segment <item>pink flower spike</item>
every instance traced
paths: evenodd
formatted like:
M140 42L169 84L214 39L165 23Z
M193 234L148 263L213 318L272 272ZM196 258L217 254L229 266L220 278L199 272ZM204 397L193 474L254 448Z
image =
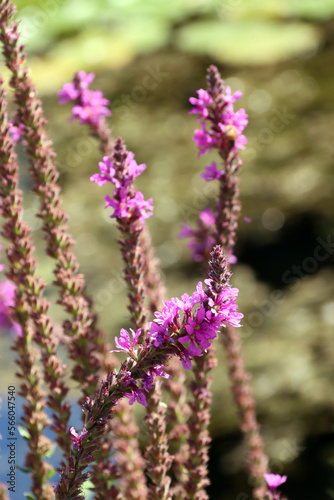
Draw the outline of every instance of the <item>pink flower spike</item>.
M268 474L264 474L264 477L271 492L274 492L278 486L279 486L285 482L286 482L287 478L287 475L281 476L278 474L274 474L270 473Z

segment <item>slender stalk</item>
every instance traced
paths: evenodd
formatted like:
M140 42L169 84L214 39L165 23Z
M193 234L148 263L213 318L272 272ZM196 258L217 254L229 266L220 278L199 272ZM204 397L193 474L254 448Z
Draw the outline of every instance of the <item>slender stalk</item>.
M34 190L40 198L40 209L39 216L42 220L47 244L47 253L56 260L55 283L60 292L60 302L71 318L62 323L64 332L70 339L69 345L69 356L74 362L72 378L77 381L82 392L82 402L94 392L99 381L101 367L105 373L118 364L116 358L108 354L109 348L105 336L96 326L97 317L92 311L92 300L84 294L86 285L83 275L79 274L79 266L73 250L73 240L67 231L66 222L68 217L61 205L60 188L57 183L58 173L54 164L54 153L46 133L42 106L35 89L29 78L28 71L24 65L25 57L23 46L19 45L18 24L11 19L15 12L15 8L9 0L0 0L0 37L3 43L3 50L6 62L12 73L11 84L14 90L14 99L18 107L17 115L19 123L23 124L26 150L30 163L30 170L34 183ZM109 461L110 451L106 451L106 442L100 448L100 460L104 459L103 465L99 464L98 468L103 470L109 479L115 468ZM101 472L95 482L100 488L101 484ZM104 495L110 494L108 488L105 484ZM111 494L116 489L111 485Z
M216 67L210 66L207 77L208 91L201 90L197 93L200 99L190 98L195 107L192 112L199 114L202 122L202 130L195 131L195 141L202 154L213 148L217 149L223 165L223 169L219 171L214 161L203 175L206 181L219 180L219 193L216 208L214 213L215 231L211 231L210 235L215 245L219 243L232 260L236 239L236 232L240 213L239 186L239 180L237 174L242 164L238 152L238 148L243 148L243 144L248 140L241 134L247 124L247 116L242 109L234 113L233 104L241 95L240 91L232 96L229 88L225 88L222 80ZM250 377L245 368L239 334L233 326L228 325L222 336L222 340L227 356L230 378L235 401L241 422L241 427L248 449L248 466L251 479L254 486L253 495L255 500L262 500L265 494L270 495L264 479L264 474L268 472L268 459L264 451L264 447L255 413L255 400L248 381Z
M166 431L166 404L162 402L161 380L157 380L148 400L147 414L145 418L147 426L147 433L149 437L149 444L145 452L145 456L147 469L147 473L153 484L149 486L148 500L172 500L170 489L171 479L168 475L174 457L169 453L168 446L168 435Z
M212 380L209 375L212 369L216 366L217 362L214 349L211 347L206 354L196 359L193 369L194 378L190 384L190 390L193 394L193 399L188 403L192 411L188 423L190 433L188 440L189 457L185 463L188 472L188 478L184 486L186 494L185 498L192 500L210 500L204 488L210 484L208 476L209 446L211 442L211 438L208 429L210 421L210 414L211 396L210 387Z
M253 487L253 493L254 499L261 500L268 491L264 479L264 474L268 472L268 459L264 451L264 446L256 416L256 405L252 390L249 383L250 376L245 367L239 332L229 325L222 337L222 341L226 352L230 378L235 402L241 422L241 429L248 447L248 465ZM229 254L233 253L236 241L236 232L241 209L241 204L239 198L239 177L236 175L241 165L237 150L233 141L227 141L227 147L221 146L218 151L223 161L225 174L220 180L220 188L216 212L216 244L220 244ZM211 66L208 75L208 91L215 103L212 121L214 130L221 119L222 109L222 95L223 83L217 70Z
M20 286L25 289L26 299L29 305L30 315L36 330L33 340L40 347L41 360L44 371L44 380L48 387L48 405L53 412L53 424L51 428L57 433L56 441L63 450L68 451L70 443L68 435L68 422L70 414L69 404L64 402L68 389L63 380L66 367L57 357L56 352L58 342L54 333L54 326L51 319L47 314L49 306L48 301L41 296L46 284L36 275L36 262L33 256L34 246L32 242L30 229L22 220L23 215L22 194L18 187L18 166L13 142L8 131L10 126L7 116L6 103L6 97L1 76L0 79L0 125L1 129L0 146L0 170L2 181L0 186L1 204L1 215L5 218L2 234L10 243L7 253L11 266L8 276L16 286Z
M17 106L18 122L24 125L25 149L29 160L34 192L40 197L40 210L38 216L42 219L45 236L47 254L56 260L55 277L55 284L60 290L60 302L71 318L63 323L64 333L70 337L69 356L76 362L71 375L79 384L84 398L93 393L97 386L100 368L104 365L106 372L109 364L114 365L118 361L107 355L109 349L103 333L96 326L97 317L92 311L92 300L85 295L86 284L83 275L79 273L79 265L73 249L73 241L67 230L66 222L69 218L61 205L60 188L57 182L59 175L54 163L55 155L45 129L46 121L44 116L41 102L24 63L26 58L24 48L19 42L18 24L12 18L16 11L15 6L8 0L0 0L0 38L3 43L3 52L6 63L12 74L10 83L14 91L14 99Z
M68 389L63 380L65 367L57 357L56 353L57 343L52 322L47 314L49 303L41 296L46 284L36 274L36 262L33 256L34 246L32 242L30 229L22 220L23 211L22 202L22 194L18 187L18 168L13 141L9 133L10 125L7 118L6 97L1 76L0 79L0 172L2 181L0 185L0 194L1 198L0 211L5 220L4 226L1 234L9 241L7 253L10 264L10 269L6 276L16 285L16 313L23 332L21 337L16 339L14 349L18 351L21 358L17 362L22 369L21 378L27 377L33 385L30 396L25 381L21 389L21 394L31 401L32 408L26 407L26 415L24 419L28 425L27 429L34 438L35 442L29 441L31 451L26 461L36 468L33 472L33 492L44 498L50 497L50 486L46 482L48 472L50 467L41 460L51 446L51 442L42 435L42 430L49 422L43 410L45 405L44 392L37 387L41 380L34 363L37 359L37 352L41 357L44 379L48 389L47 404L53 412L53 424L51 428L57 435L56 441L63 450L68 452L70 445L68 434L68 420L70 415L69 404L64 402ZM40 347L38 352L31 345L32 341ZM23 311L20 313L18 304L23 305ZM38 427L35 421L41 423L39 436ZM35 392L36 401L30 400ZM29 348L33 352L29 356ZM29 321L25 315L29 315ZM36 376L36 382L32 381Z
M188 442L190 433L188 422L191 410L187 401L187 385L185 373L182 369L180 361L174 357L169 364L167 371L173 378L165 381L165 386L167 394L171 395L170 399L167 404L167 413L166 417L168 433L168 438L170 446L170 452L174 457L172 469L174 479L172 486L172 498L175 500L186 498L186 493L184 487L188 477L188 471L186 465L189 455L189 446Z
M146 283L147 261L144 250L141 245L143 240L141 236L144 230L144 218L148 216L151 210L150 201L144 202L141 194L135 190L133 183L134 172L140 171L143 166L138 166L135 162L132 153L128 152L121 139L116 139L114 147L114 152L111 158L105 157L102 165L101 172L107 167L111 173L110 180L116 187L113 193L113 199L109 199L107 203L114 208L114 213L121 236L118 242L120 246L124 265L123 271L125 280L128 286L129 311L131 320L136 329L147 330L147 320L149 315L146 292L148 287ZM148 427L149 445L145 453L147 472L153 483L149 485L149 499L169 500L169 482L165 475L170 468L171 460L167 448L167 441L165 415L165 409L161 401L162 397L160 383L148 394L148 401L147 414L145 418ZM101 183L101 174L97 174L91 179ZM148 340L144 338L144 343Z
M96 456L96 463L92 466L91 479L95 486L95 499L98 499L103 492L107 491L110 480L110 475L108 471L115 469L115 465L110 460L110 453L114 452L117 463L117 477L122 496L129 499L142 500L147 497L146 480L143 472L144 468L144 463L136 437L139 431L130 407L121 402L115 407L114 418L108 422L112 436L105 436L101 442L101 447ZM110 102L104 98L100 90L95 91L88 88L90 83L94 80L95 74L80 71L75 74L72 83L67 83L59 93L60 102L64 104L70 100L74 101L73 118L77 118L89 127L90 134L99 139L101 151L106 155L110 155L113 151L113 142L112 135L105 118L111 112L104 106Z

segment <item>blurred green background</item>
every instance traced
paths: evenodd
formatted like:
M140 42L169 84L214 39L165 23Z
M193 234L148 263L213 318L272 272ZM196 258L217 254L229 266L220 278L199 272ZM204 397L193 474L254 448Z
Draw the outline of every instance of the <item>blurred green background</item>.
M334 488L332 461L334 457L333 406L334 345L332 338L334 323L334 274L332 257L334 188L333 180L334 0L225 0L172 0L165 2L153 0L48 0L17 2L24 41L27 45L32 76L43 98L50 133L57 153L65 206L71 217L69 224L77 243L76 249L101 321L111 340L122 326L127 326L126 292L122 279L116 228L104 208L103 196L110 191L89 182L89 177L96 172L101 155L96 141L88 136L86 127L69 121L70 105L59 107L55 93L80 69L96 72L97 77L91 88L101 89L110 100L113 113L110 122L115 136L122 136L139 163L146 163L148 168L137 184L146 197L154 197L155 216L148 221L162 266L169 297L191 292L201 276L199 265L190 263L186 242L176 238L183 224L195 221L198 211L215 202L215 185L202 180L199 173L215 158L214 154L199 159L192 139L196 121L189 113L188 98L205 85L206 68L214 62L232 90L242 89L243 97L237 104L245 108L249 116L249 125L246 131L249 143L242 155L244 162L241 172L241 199L243 206L236 252L240 262L234 266L233 285L240 287L239 307L245 316L242 334L245 357L258 403L258 414L273 472L289 474L288 483L281 488L291 499L326 500ZM219 360L213 383L213 401L210 499L247 500L250 490L244 471L244 451L226 374L224 354L217 348ZM32 226L39 258L39 271L48 282L52 282L52 265L43 253L43 241L35 214L38 203L32 194L25 161L22 156L22 186L25 190L25 218ZM13 381L14 366L11 352L0 361L4 369L3 386ZM63 319L59 306L52 307L56 321ZM56 292L49 285L47 297L56 302ZM1 339L3 349L9 350L10 338ZM252 219L249 225L243 221L244 215Z

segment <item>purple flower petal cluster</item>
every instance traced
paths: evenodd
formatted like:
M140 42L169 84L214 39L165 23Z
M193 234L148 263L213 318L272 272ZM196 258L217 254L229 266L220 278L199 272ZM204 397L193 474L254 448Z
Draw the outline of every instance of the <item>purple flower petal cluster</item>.
M243 315L237 311L236 298L239 290L225 285L217 287L217 282L215 278L205 280L205 290L201 281L199 282L194 293L190 296L185 293L179 298L172 298L164 303L161 312L155 312L155 318L148 326L147 341L140 345L134 350L141 332L141 328L135 332L131 330L132 340L128 331L121 329L120 337L115 339L116 349L111 352L122 351L128 354L127 362L123 363L118 375L120 382L125 389L124 394L129 400L130 406L136 401L144 406L148 406L145 393L152 389L155 377L171 378L164 370L164 365L158 362L154 362L149 365L142 364L142 360L151 352L168 352L167 359L173 354L177 355L180 359L184 368L188 370L192 368L192 359L197 356L202 356L208 349L220 330L228 323L236 327L241 326L240 322ZM140 376L135 377L131 370L139 370ZM223 279L220 273L218 279Z
M207 167L201 177L207 182L218 180L220 185L220 191L216 209L214 213L208 208L200 212L196 230L185 225L178 236L191 238L189 245L192 251L192 259L196 261L205 261L214 243L220 241L228 254L229 264L237 263L237 259L233 252L235 240L235 234L236 220L238 216L238 201L234 199L237 194L234 181L231 182L231 174L236 172L242 164L238 154L238 149L243 149L247 139L242 133L247 125L247 116L243 108L235 112L233 108L234 103L243 96L240 90L232 94L230 86L224 86L217 69L211 65L208 74L208 91L201 89L197 91L198 97L193 97L189 99L194 108L189 112L197 115L202 128L195 130L194 140L199 150L199 156L214 149L218 150L219 155L223 162L222 168L218 168L215 160ZM227 194L226 185L233 194Z
M142 375L140 380L135 380L130 371L126 372L122 380L124 387L129 387L129 392L124 393L124 396L129 399L129 404L133 405L135 401L136 401L146 407L148 404L146 398L145 392L149 392L153 387L154 377L159 376L165 378L171 378L171 375L167 374L163 369L163 366L157 364L151 368L146 370L147 371L142 371Z
M0 282L0 328L5 330L16 336L22 336L21 326L13 320L13 312L12 307L14 306L15 294L15 284L11 281L8 280ZM4 271L4 265L0 263L0 271ZM0 252L2 248L0 244Z
M9 132L12 138L12 139L15 143L19 142L22 137L24 134L24 126L23 124L15 125L15 123L11 121L11 125L9 129Z
M200 176L207 182L220 179L224 175L224 171L219 169L217 169L217 165L215 161L213 161L210 166L205 167L205 172Z
M273 493L273 500L279 500L280 496L280 494L275 490L288 479L286 475L282 476L278 474L266 473L268 474L264 474L264 477L267 484L271 493Z
M115 186L113 193L113 197L105 196L106 207L112 207L114 211L111 218L126 218L132 223L138 220L142 223L153 214L152 198L145 200L141 192L134 189L132 184L133 180L145 170L146 166L145 164L138 165L135 160L133 152L127 152L126 160L121 172L109 156L105 156L102 162L99 162L100 173L92 175L90 180L102 186L107 182L112 182Z
M195 130L194 140L199 150L199 156L210 151L214 147L220 150L224 150L226 156L232 151L236 151L239 149L244 149L244 145L248 141L242 134L247 125L247 115L243 108L235 112L232 105L242 96L241 91L237 91L232 96L230 87L226 86L218 97L210 94L208 91L201 89L197 91L198 98L191 97L189 100L194 107L190 112L199 115L198 119L201 123L201 129Z
M185 369L191 368L191 358L195 356L200 356L210 347L212 340L216 337L219 330L228 323L236 327L241 326L240 321L243 315L237 312L238 307L235 303L238 293L238 289L227 287L222 290L218 295L208 296L207 292L203 290L202 282L199 282L193 295L189 297L187 294L182 295L181 299L174 298L166 302L161 312L155 314L155 319L150 323L148 335L152 338L154 346L159 347L171 341L175 343L175 338L170 336L174 332L181 332L177 339L184 347L181 352L181 360ZM210 291L212 282L211 280L204 280ZM184 346L188 343L188 347Z
M76 449L78 452L80 449L82 440L87 434L87 430L84 426L81 433L80 432L80 436L76 431L73 425L70 429L70 438L72 441L73 445Z
M12 307L14 306L15 292L15 284L8 280L6 281L0 282L0 328L2 328L10 333L15 336L22 336L21 326L13 320L13 312Z
M119 340L116 336L115 339L115 344L118 349L116 349L109 352L125 352L130 355L134 353L133 349L134 347L137 343L138 339L141 334L141 329L138 329L135 333L134 330L130 328L132 335L132 341L131 339L128 331L122 328L120 331L120 335Z
M110 104L109 100L103 97L102 91L89 89L89 85L91 84L95 77L94 73L87 73L83 71L79 71L75 76L72 82L64 84L63 88L58 93L60 104L64 104L70 101L75 101L75 104L72 109L72 115L71 119L78 119L82 123L87 123L96 127L102 118L111 115L111 111L106 107Z

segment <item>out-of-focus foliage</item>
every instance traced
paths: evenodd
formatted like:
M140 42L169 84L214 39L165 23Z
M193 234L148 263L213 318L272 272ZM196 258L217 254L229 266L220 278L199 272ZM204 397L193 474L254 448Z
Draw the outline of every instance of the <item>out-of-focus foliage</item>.
M158 0L71 0L60 0L34 1L22 0L17 2L22 31L30 53L36 55L31 62L34 77L42 90L53 91L79 67L88 71L123 66L138 56L167 46L188 53L208 55L223 63L246 64L264 64L278 62L316 50L321 41L321 32L313 22L328 20L334 13L334 2L330 0L318 2L314 0L277 1L267 0L171 0L165 3Z
M181 32L178 41L181 50L201 54L207 54L220 61L235 65L246 64L266 64L275 63L301 54L317 48L321 37L315 27L302 23L294 23L284 24L273 21L246 20L234 23L224 23L216 21L202 21L188 25Z

